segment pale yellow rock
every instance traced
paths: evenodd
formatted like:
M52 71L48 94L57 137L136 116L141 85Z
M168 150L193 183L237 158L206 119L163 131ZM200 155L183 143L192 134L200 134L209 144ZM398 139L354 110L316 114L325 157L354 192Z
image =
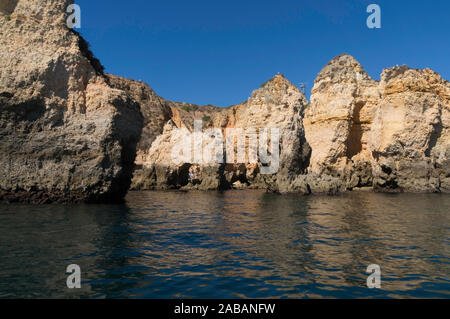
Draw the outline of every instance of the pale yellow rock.
M381 76L381 82L372 80L353 57L346 55L335 57L319 74L312 92L310 107L305 112L304 123L307 141L312 148L312 152L308 174L316 176L323 182L309 185L313 192L335 192L336 188L343 190L370 186L379 191L440 192L448 192L449 160L449 134L448 127L449 83L445 81L435 72L429 69L417 70L402 66L384 70Z
M161 104L166 113L157 124L147 115L148 123L155 124L159 131L150 138L143 135L140 145L146 145L139 150L138 169L135 173L133 187L139 189L180 188L184 189L261 188L279 192L320 193L333 194L346 191L371 188L379 191L448 192L450 183L449 146L449 83L431 70L414 70L407 67L396 67L384 70L380 81L373 80L353 57L344 54L333 59L318 75L311 96L311 103L307 102L299 90L279 74L253 92L248 101L228 108L218 108L210 106L199 107L191 104L175 103L161 99L146 98L147 104L137 94L131 94L145 106L143 112L149 114L161 114ZM207 165L194 163L173 164L171 157L172 146L181 140L183 135L170 139L176 129L184 128L192 133L194 119L203 120L203 129L220 128L225 140L227 128L252 128L277 127L281 129L280 166L276 174L264 175L260 171L262 165L245 163ZM149 87L143 96L155 96ZM131 81L126 87L132 87Z
M66 26L68 0L1 0L0 6L0 199L36 202L59 201L109 201L122 198L128 188L133 168L133 189L195 189L199 190L261 188L276 192L320 193L333 194L350 190L360 190L424 192L450 192L450 85L431 69L417 70L403 66L384 69L379 82L372 79L354 58L345 54L334 58L317 76L309 103L300 91L282 75L277 75L252 93L248 101L225 108L167 101L158 96L147 84L110 75L104 75L100 62L95 59L82 38ZM248 153L253 150L247 144L245 161L237 160L233 163L200 163L194 159L177 163L173 162L172 149L188 134L193 133L195 120L202 120L202 130L212 133L199 145L201 156L212 152L207 146L217 137L226 143L228 129L254 129L245 139L256 138L263 129L278 128L280 132L280 160L276 172L262 175L262 162L251 163Z
M413 69L403 66L384 70L381 79L380 88L384 94L378 103L376 115L371 129L370 146L373 155L374 185L377 189L397 189L407 191L430 192L447 191L446 180L449 169L446 165L448 158L445 154L449 149L448 120L448 116L444 106L450 102L446 92L448 85L437 73L429 69L419 70ZM436 161L439 156L442 160L440 166Z
M168 106L170 110L170 119L160 127L164 127L163 131L146 148L139 151L137 164L139 168L135 173L133 185L134 189L161 189L172 188L195 189L223 189L232 188L237 181L240 188L268 188L278 191L288 191L290 181L295 178L296 174L302 173L306 168L310 150L304 138L303 127L301 121L301 113L307 101L297 88L280 74L276 76L254 91L248 101L228 108L221 108L210 106L199 107L194 105L170 102L163 100L162 104ZM274 174L261 175L261 164L250 164L248 142L245 150L246 156L244 162L235 160L235 164L217 163L196 163L192 150L192 161L179 164L174 163L172 159L172 148L182 139L183 134L177 135L176 130L183 128L192 134L194 126L194 120L201 120L203 131L216 127L221 132L223 145L226 146L227 129L233 128L245 130L254 128L256 136L257 130L267 128L278 128L280 132L280 164ZM153 113L146 111L158 108L158 102L143 103L142 99L136 98L144 105L143 115ZM203 141L200 147L204 153L208 142ZM148 87L148 93L153 91Z
M78 34L67 28L65 21L67 5L74 1L51 0L43 1L33 0L3 1L0 9L10 15L10 19L0 18L0 199L41 203L54 201L63 202L79 201L96 202L121 200L127 192L134 164L135 147L140 135L142 120L138 104L123 91L111 88L99 68L99 64L87 49L86 43Z

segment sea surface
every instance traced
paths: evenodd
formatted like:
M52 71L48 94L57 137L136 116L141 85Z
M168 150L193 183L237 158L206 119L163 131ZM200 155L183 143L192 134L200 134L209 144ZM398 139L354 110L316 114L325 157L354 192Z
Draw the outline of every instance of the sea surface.
M332 197L322 196L279 195L256 191L230 191L226 192L130 192L125 205L4 205L0 206L0 298L416 298L450 298L450 196L435 194L397 194L351 193ZM75 263L81 267L81 289L68 289L66 267ZM381 272L381 288L368 289L366 268L372 264L380 265Z

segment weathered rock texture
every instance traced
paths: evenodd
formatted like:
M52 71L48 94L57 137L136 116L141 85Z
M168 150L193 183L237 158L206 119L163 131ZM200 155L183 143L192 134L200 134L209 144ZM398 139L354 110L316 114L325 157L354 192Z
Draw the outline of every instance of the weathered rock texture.
M248 101L228 108L205 107L169 102L157 96L149 87L143 84L110 76L110 80L117 88L127 91L141 104L146 122L145 132L139 145L137 168L133 181L133 189L196 189L261 188L279 192L320 193L334 194L339 192L368 188L378 191L449 192L449 83L429 69L416 70L405 67L395 67L384 71L380 81L373 80L353 57L344 54L333 59L317 76L309 103L294 85L282 76L276 76L254 92ZM260 174L261 163L255 164L244 163L211 165L186 163L174 164L171 158L171 151L177 141L172 136L176 129L185 128L192 133L194 119L203 120L203 129L220 128L225 141L226 128L253 128L276 127L281 130L280 153L280 167L277 173L268 175Z
M286 190L290 181L298 174L302 174L308 165L310 149L304 138L303 126L301 122L301 113L307 101L297 88L279 74L252 93L249 100L241 104L225 108L178 103L167 101L156 95L150 87L141 83L110 76L109 81L113 86L126 91L141 104L145 120L142 138L138 148L137 166L132 185L133 189L198 189L205 190L239 188L261 188L282 191ZM280 161L279 170L273 174L260 174L262 162L250 164L248 156L249 148L248 138L246 142L246 162L227 163L227 157L221 162L203 164L192 162L174 163L172 159L172 147L183 138L183 133L178 133L178 129L184 128L190 133L194 132L194 120L202 121L203 130L214 128L220 129L224 146L223 153L226 157L226 136L228 128L255 129L257 136L262 128L280 128ZM208 141L204 141L200 148L205 149Z
M402 66L384 70L379 81L372 80L353 56L345 55L337 56L318 74L309 103L300 91L282 75L277 75L255 90L246 102L225 108L171 102L159 97L147 84L104 74L102 65L89 50L87 42L65 25L66 9L72 0L2 0L0 7L0 200L34 202L96 202L121 200L130 186L134 189L198 189L202 190L260 188L278 192L319 193L335 193L364 188L393 192L450 192L450 84L430 69L417 70ZM223 159L207 164L194 160L177 163L173 161L172 150L184 137L193 133L193 142L206 154L210 140L222 141ZM261 131L275 128L280 130L279 167L271 174L262 174L269 165L261 160L261 153L247 144L253 138L261 144ZM229 128L250 130L245 138L246 157L243 161L231 161L226 149ZM194 123L202 120L202 128L210 133L207 140L199 140ZM249 151L257 151L259 161L252 163L248 155Z
M401 190L415 192L450 192L450 119L449 115L450 103L450 85L435 72L429 69L417 70L402 66L384 70L381 77L380 89L382 93L382 98L378 103L369 138L369 144L373 158L372 162L373 168L374 185L375 190Z
M445 81L436 73L428 69L422 70L411 69L405 66L383 70L380 83L371 79L356 60L348 55L342 55L332 60L318 75L311 96L311 104L305 113L304 122L307 140L312 149L311 164L308 171L310 175L319 177L316 183L310 185L313 191L331 193L363 187L371 187L378 191L439 192L448 192L450 142L449 127L449 83Z
M40 203L49 202L93 202L116 201L122 199L128 190L134 165L136 144L140 137L142 118L138 103L122 90L112 88L103 74L101 65L93 56L84 40L75 32L67 28L65 21L67 6L73 1L53 0L0 1L0 200Z
M371 79L359 63L352 57L348 55L342 55L332 60L318 75L311 93L311 104L305 112L304 119L306 138L312 149L311 162L308 172L313 177L310 186L313 192L335 193L356 187L372 186L370 151L367 146L369 133L377 102L380 96L377 82Z

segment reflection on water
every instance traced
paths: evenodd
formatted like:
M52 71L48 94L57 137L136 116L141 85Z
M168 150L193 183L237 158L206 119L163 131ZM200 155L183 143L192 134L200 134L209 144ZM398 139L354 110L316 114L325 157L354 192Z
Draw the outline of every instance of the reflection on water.
M450 297L450 231L450 196L434 194L388 194L354 193L333 197L288 195L282 196L255 191L232 191L228 192L131 192L125 205L29 206L0 206L0 298L27 297L162 298L182 297L191 298L263 298L272 297L305 298L328 297L346 298L361 297ZM66 266L74 263L80 265L82 272L82 289L70 290L66 288ZM380 264L382 273L382 289L367 289L365 268L370 264Z

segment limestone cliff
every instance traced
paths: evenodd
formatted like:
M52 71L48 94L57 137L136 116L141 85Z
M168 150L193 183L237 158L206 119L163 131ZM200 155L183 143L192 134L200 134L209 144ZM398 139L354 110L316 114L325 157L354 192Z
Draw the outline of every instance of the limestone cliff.
M432 70L414 70L404 66L384 70L379 81L373 80L353 57L345 54L332 59L318 75L311 93L311 104L288 80L279 75L270 80L252 94L247 102L225 108L206 107L169 102L159 97L148 87L130 80L119 88L130 91L127 87L145 87L146 94L132 94L143 106L143 113L155 133L150 138L143 135L138 165L133 184L133 189L199 189L260 188L280 192L317 193L333 194L355 189L368 188L378 191L439 192L449 192L449 142L449 83ZM280 166L277 173L267 175L260 172L261 164L241 163L208 165L188 162L174 165L171 158L171 149L182 137L172 138L176 129L185 128L192 133L195 119L203 121L203 129L220 128L225 141L227 128L252 128L277 127L281 130L280 151ZM154 116L148 117L144 114L159 114L157 124ZM146 95L154 97L142 99Z
M387 69L383 71L380 82L371 79L356 60L347 54L335 58L320 72L315 82L311 97L311 105L305 113L304 122L307 142L312 146L311 164L307 173L320 177L315 191L331 193L362 187L371 187L377 191L438 192L448 192L450 141L449 130L449 83L429 69L417 70L404 66Z
M311 164L308 171L315 181L310 185L313 192L335 193L356 187L372 186L371 161L371 155L367 145L368 141L368 136L376 107L380 94L377 82L372 79L355 59L348 55L341 55L330 61L318 75L311 93L311 103L304 116L306 138L312 149Z
M157 96L151 88L135 81L122 79L110 76L110 83L129 92L141 105L147 127L143 127L144 132L151 130L154 134L143 134L139 146L136 172L134 176L132 189L199 189L204 190L238 188L261 188L282 191L287 188L289 181L305 170L308 164L310 149L304 138L303 126L301 122L301 113L307 101L297 88L281 75L277 75L254 92L247 102L225 108L177 103L167 101ZM194 133L194 122L200 120L203 130L219 128L224 146L227 140L227 130L232 128L245 130L254 129L253 136L246 136L245 149L246 158L240 162L237 157L234 161L226 160L226 149L223 150L224 160L213 163L198 163L192 162L174 163L171 152L174 145L184 137L177 130L184 128L190 133ZM265 128L280 128L279 167L273 174L261 174L260 170L267 163L249 162L249 139L253 138L258 139L259 131ZM207 144L204 140L200 147L204 152ZM137 86L145 91L135 90ZM237 149L232 156L237 156ZM155 114L160 114L156 119Z
M134 165L136 144L140 137L142 118L137 102L123 91L111 87L103 75L101 65L93 56L84 40L75 32L68 29L65 22L66 8L73 1L53 0L18 0L0 2L0 200L40 203L51 202L101 202L122 200L128 189Z
M19 201L36 203L55 202L107 202L121 200L130 186L135 190L158 189L197 189L201 190L259 188L277 192L318 193L332 194L362 188L392 192L450 192L450 84L430 69L418 70L402 66L384 70L379 81L373 80L354 58L344 54L333 59L318 73L309 103L300 91L282 75L276 75L252 93L248 101L225 108L173 102L161 98L146 84L103 73L103 67L89 49L87 42L76 32L67 28L65 21L69 0L2 0L0 7L0 201ZM174 146L186 147L187 158L174 162ZM214 152L219 156L204 162Z
M440 75L430 69L418 70L403 66L384 70L381 77L380 89L382 96L378 103L369 138L369 146L373 157L372 162L373 168L374 186L375 190L383 190L421 192L450 192L450 137L449 126L450 86L448 82L443 80Z

